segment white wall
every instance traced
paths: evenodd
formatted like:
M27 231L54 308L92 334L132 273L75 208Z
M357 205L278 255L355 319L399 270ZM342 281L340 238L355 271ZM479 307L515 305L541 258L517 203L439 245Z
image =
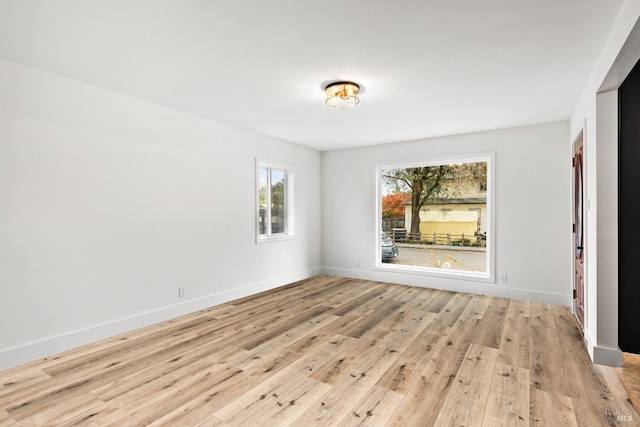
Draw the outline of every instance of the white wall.
M91 341L317 274L321 271L320 152L248 132L8 62L0 61L0 326L0 369ZM255 157L296 164L296 239L257 245L255 240ZM178 299L178 285L186 286L186 297Z
M541 301L569 305L571 301L571 221L570 153L565 149L569 130L568 121L547 124L345 150L324 152L322 165L323 175L323 241L322 249L325 272L352 277L401 283L413 285ZM442 278L426 277L421 275L383 272L374 269L376 233L374 222L376 201L374 168L376 164L411 162L468 154L495 152L496 182L496 273L508 275L508 284L501 284Z
M617 89L640 57L640 27L637 22L640 17L640 0L625 0L608 40L571 117L569 141L573 141L583 127L585 128L585 194L590 208L586 213L585 254L586 258L585 279L586 292L585 335L590 356L594 362L614 366L621 365L621 355L618 345L618 307L617 186Z

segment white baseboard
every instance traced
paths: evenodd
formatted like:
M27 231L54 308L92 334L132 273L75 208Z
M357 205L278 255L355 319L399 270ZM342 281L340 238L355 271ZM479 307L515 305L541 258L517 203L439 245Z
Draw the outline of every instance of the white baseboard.
M595 346L593 349L593 363L598 364L614 367L622 367L622 353L620 349L616 348L603 347Z
M542 292L533 290L519 289L486 282L448 278L429 277L413 274L409 274L381 271L371 271L330 267L325 266L322 270L324 274L367 280L387 282L429 288L484 295L531 301L566 306L571 306L571 295L566 294Z
M304 271L274 278L198 298L185 301L181 303L156 309L70 332L14 347L0 350L0 370L5 369L96 341L140 328L193 312L272 289L321 274L322 269L318 267Z
M568 295L516 289L480 282L447 279L427 278L417 275L408 275L378 271L355 270L329 267L311 269L251 284L154 310L133 315L83 329L74 331L18 346L0 350L0 370L15 366L40 358L103 339L203 309L285 285L294 282L322 274L394 283L438 289L533 301L568 306L572 300ZM621 357L620 350L592 347L590 353L594 362L614 366ZM602 362L595 362L595 356Z
M597 346L589 329L585 329L584 332L585 343L590 357L593 363L614 367L622 367L622 351L618 348Z

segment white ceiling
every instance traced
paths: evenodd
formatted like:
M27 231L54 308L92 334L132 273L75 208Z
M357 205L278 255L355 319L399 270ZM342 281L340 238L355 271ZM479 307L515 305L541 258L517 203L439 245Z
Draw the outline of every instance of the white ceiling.
M315 0L0 0L0 58L54 73L187 112L321 150L343 148L568 119L587 80L622 4L622 0ZM323 81L349 79L365 86L360 105L351 109L333 109L324 105Z

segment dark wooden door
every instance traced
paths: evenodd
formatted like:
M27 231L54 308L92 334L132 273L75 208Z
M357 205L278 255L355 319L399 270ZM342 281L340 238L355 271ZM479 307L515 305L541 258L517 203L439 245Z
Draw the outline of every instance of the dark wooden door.
M574 256L575 268L575 275L573 296L574 300L574 312L580 324L584 327L584 241L584 175L583 146L583 134L582 131L574 143L573 172L574 189L573 218Z

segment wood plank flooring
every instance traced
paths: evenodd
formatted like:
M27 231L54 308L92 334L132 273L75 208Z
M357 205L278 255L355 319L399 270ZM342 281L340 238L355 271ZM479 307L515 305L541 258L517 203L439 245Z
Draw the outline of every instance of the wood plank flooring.
M591 365L576 322L568 308L520 301L327 276L318 277L191 314L0 372L0 426L58 426L62 425L103 426L175 425L180 426L358 426L640 426L640 417L634 409L612 368Z
M621 381L623 386L629 395L633 405L637 411L640 411L640 354L624 353L622 355L622 360L623 366L615 369Z

